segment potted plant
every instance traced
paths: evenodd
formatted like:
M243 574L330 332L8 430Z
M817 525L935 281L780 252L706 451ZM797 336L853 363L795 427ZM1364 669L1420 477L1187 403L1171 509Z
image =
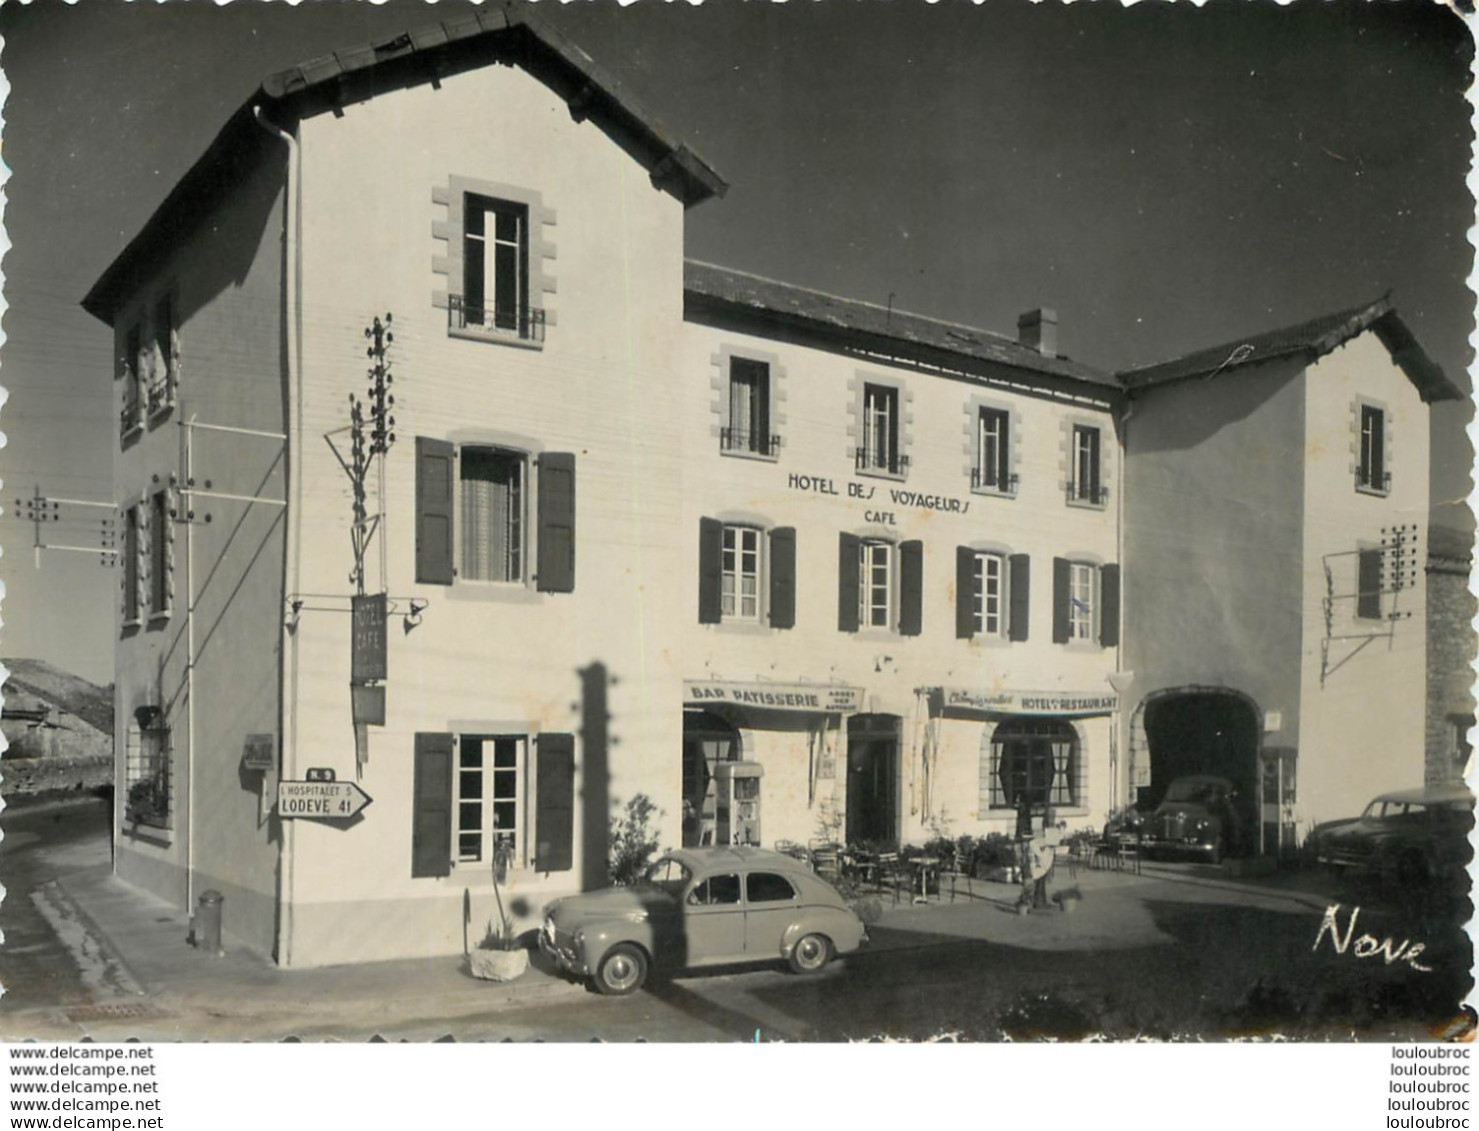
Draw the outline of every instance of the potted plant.
M499 884L506 877L509 861L510 847L506 841L498 840L494 849L494 893L497 906L497 923L490 921L484 938L468 955L470 973L480 979L501 982L514 981L525 972L528 966L528 952L517 935L502 902Z
M1052 897L1053 901L1059 904L1063 912L1070 913L1074 911L1082 899L1082 893L1078 887L1074 886L1056 892Z

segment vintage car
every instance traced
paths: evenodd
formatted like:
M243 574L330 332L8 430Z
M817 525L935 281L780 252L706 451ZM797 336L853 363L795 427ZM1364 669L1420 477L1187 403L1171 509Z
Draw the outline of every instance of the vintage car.
M612 887L559 900L548 908L540 935L540 948L570 974L591 978L599 992L616 996L638 990L652 968L676 970L716 965L784 960L796 974L820 971L834 955L855 951L868 939L863 923L832 887L794 857L749 847L710 847L670 851L650 866L640 882L628 887Z
M1383 793L1370 802L1359 818L1328 822L1316 826L1305 842L1305 853L1318 863L1340 874L1374 880L1391 892L1412 892L1436 883L1448 883L1463 877L1470 854L1468 838L1474 823L1475 795L1460 784Z
M1214 865L1241 847L1239 819L1234 806L1235 789L1227 779L1212 775L1189 775L1172 780L1158 808L1138 824L1139 846L1144 854L1190 854L1200 856Z

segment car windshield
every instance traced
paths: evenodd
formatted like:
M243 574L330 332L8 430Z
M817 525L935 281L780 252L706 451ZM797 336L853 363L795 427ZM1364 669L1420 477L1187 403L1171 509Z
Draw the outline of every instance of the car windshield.
M1165 796L1165 801L1210 804L1218 800L1221 790L1220 783L1189 780L1180 780L1172 783Z
M691 870L676 859L665 857L650 866L644 875L642 882L646 885L659 888L672 895L678 895L692 876Z

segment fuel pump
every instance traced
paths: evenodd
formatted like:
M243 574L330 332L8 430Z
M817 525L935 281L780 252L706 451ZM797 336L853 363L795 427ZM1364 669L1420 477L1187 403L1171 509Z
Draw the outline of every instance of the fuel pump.
M763 775L763 766L756 762L737 761L718 763L715 772L715 782L717 793L717 826L716 843L720 845L744 845L759 846L761 842L761 779Z

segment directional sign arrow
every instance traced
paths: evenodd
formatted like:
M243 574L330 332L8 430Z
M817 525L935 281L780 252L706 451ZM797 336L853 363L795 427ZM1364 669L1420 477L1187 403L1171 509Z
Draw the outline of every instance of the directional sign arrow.
M354 782L280 781L278 792L278 811L280 817L299 819L345 820L353 817L373 800Z

